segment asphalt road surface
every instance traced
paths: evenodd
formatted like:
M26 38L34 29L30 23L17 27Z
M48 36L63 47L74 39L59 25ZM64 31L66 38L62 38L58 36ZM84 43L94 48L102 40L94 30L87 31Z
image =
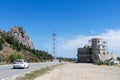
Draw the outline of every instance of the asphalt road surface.
M61 63L57 62L45 62L43 63L29 63L30 67L27 69L13 69L13 65L0 65L0 80L4 80L8 78L10 79L10 78L18 76L22 74L36 70L40 70L39 69L51 66L56 65Z

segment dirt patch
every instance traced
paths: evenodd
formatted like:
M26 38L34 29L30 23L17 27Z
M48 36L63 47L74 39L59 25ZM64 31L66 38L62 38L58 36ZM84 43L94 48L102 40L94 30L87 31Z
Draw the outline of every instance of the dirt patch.
M46 74L35 79L36 80L120 80L120 67L112 66L99 66L91 64L86 64L82 63L84 64L78 63L67 63L67 64L60 66L59 66L49 73Z

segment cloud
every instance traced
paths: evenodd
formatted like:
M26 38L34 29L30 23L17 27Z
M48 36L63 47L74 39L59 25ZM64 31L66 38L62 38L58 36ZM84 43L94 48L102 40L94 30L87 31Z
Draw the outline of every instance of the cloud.
M70 51L73 52L73 51L76 52L77 48L82 47L87 44L89 45L91 43L87 42L92 39L90 38L103 38L107 43L108 49L109 51L114 53L114 52L118 55L120 56L120 48L119 50L120 46L120 43L119 45L120 41L120 29L118 30L104 30L106 31L97 35L88 36L84 35L76 35L72 37L74 38L70 39L66 39L62 41L58 44L60 46L58 47L61 51L62 50L66 52L68 51L69 53ZM70 53L73 54L78 54L76 53Z

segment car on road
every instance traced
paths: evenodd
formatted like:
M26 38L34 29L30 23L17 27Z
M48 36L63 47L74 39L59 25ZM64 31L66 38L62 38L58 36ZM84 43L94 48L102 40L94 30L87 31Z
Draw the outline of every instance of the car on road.
M13 67L13 69L19 68L26 69L24 68L29 68L29 64L28 64L27 60L23 59L18 59L14 62Z

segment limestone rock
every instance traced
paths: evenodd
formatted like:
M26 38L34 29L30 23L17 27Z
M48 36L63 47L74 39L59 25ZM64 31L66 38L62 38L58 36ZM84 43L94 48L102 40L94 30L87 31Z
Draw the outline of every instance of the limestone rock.
M34 46L32 42L27 34L23 29L22 27L16 26L12 28L8 31L9 36L10 35L11 35L21 43L24 45L25 45L30 48L33 49L34 49Z

